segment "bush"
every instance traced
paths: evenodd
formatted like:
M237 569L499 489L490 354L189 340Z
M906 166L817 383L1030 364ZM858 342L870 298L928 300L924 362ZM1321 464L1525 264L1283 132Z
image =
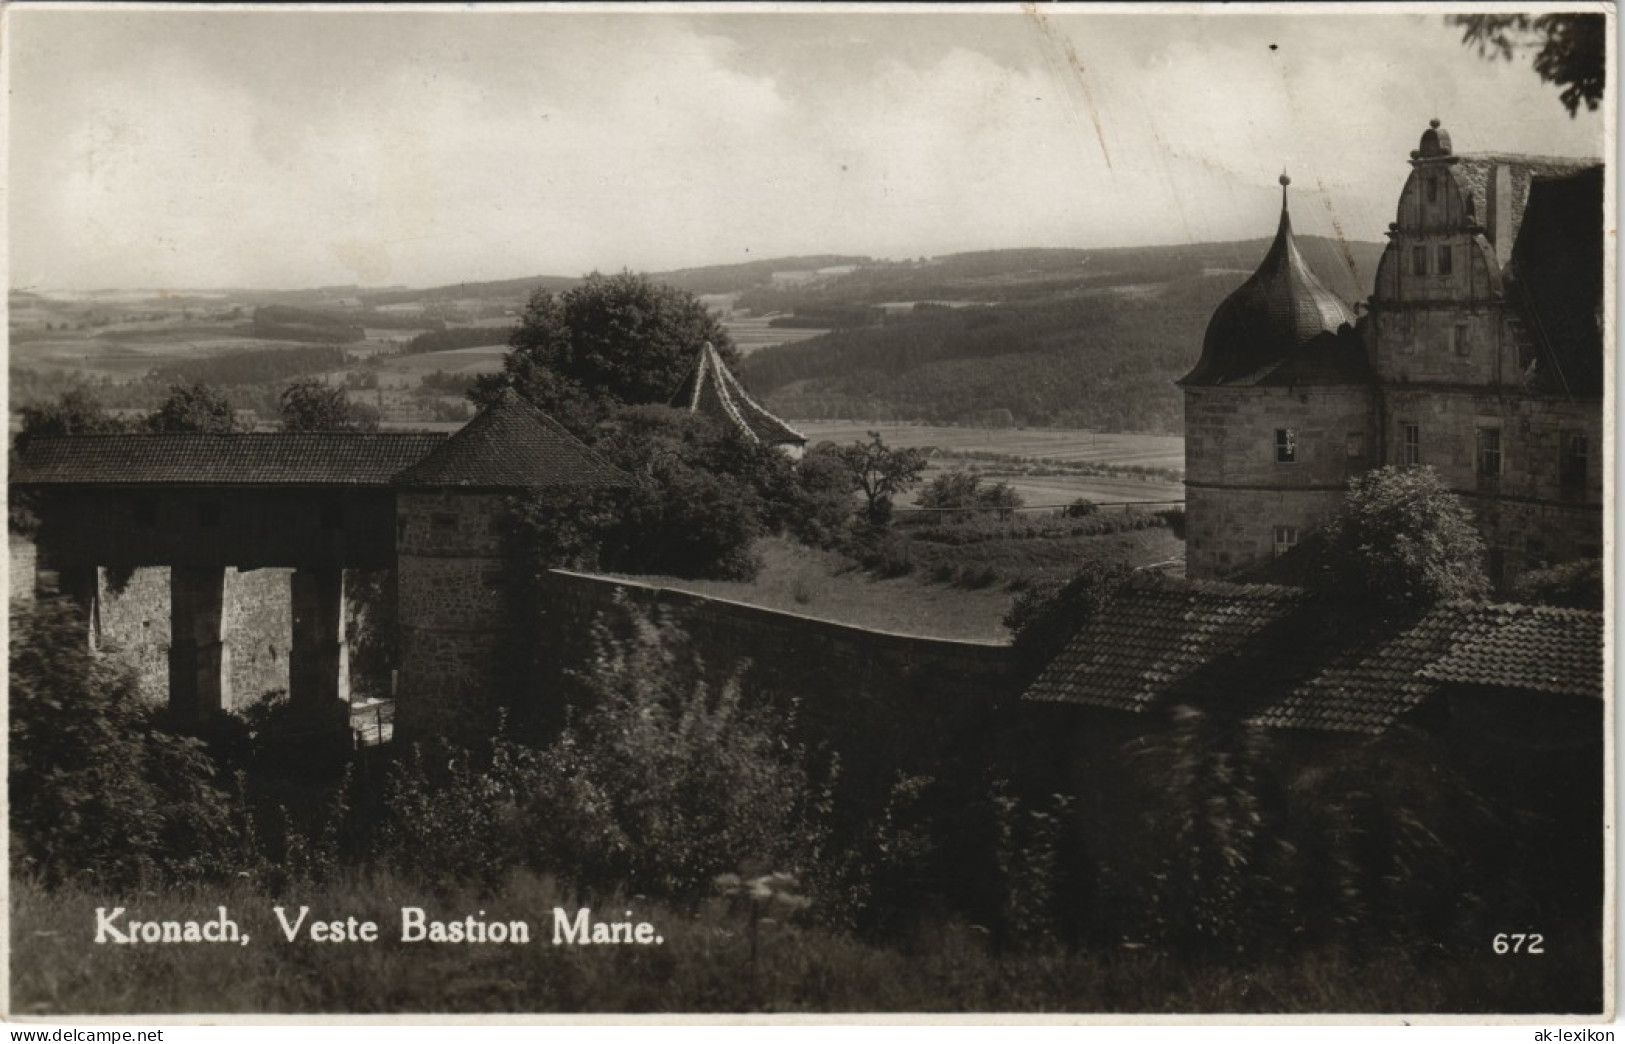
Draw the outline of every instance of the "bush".
M600 625L596 661L580 678L583 696L564 734L537 755L535 784L523 811L531 863L580 887L611 888L684 900L709 894L715 876L753 865L781 871L807 871L822 855L824 832L814 809L818 792L809 779L800 750L788 743L791 726L767 706L750 703L737 679L721 686L708 683L682 648L683 636L671 624L630 616L625 637L615 639Z
M1526 572L1514 582L1511 592L1512 599L1517 602L1598 611L1604 609L1604 587L1601 559L1584 559L1548 568Z
M73 880L111 891L163 883L223 878L252 864L251 832L232 791L223 786L200 741L166 731L156 714L141 703L135 676L110 656L89 652L85 623L68 601L52 601L33 607L14 602L11 609L9 773L13 867L52 887Z
M1468 510L1445 486L1432 467L1387 466L1351 479L1343 504L1322 531L1321 564L1322 582L1341 599L1361 600L1395 607L1427 605L1441 600L1485 598L1490 588L1482 567L1484 547Z

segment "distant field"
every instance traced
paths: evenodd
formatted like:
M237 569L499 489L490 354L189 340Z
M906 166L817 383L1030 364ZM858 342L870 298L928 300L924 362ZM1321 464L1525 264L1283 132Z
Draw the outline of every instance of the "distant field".
M460 349L399 357L388 360L381 368L386 372L394 372L418 375L440 371L448 373L489 373L501 370L503 357L508 349L503 343L490 346Z
M829 331L822 329L812 329L773 327L769 325L770 317L729 317L721 320L741 352L746 355L761 348L807 340Z
M1128 433L1106 433L1061 429L997 429L856 422L792 421L793 425L815 443L826 440L843 443L867 439L868 431L879 431L887 445L902 447L931 447L960 452L987 452L1037 458L1056 462L1102 462L1111 464L1183 469L1184 449L1182 437Z
M167 363L257 349L297 348L309 346L291 342L227 336L215 332L197 337L173 336L161 339L132 340L77 336L27 341L10 345L8 361L11 367L50 371L80 372L89 375L110 377L116 380L135 380L143 377L151 370Z

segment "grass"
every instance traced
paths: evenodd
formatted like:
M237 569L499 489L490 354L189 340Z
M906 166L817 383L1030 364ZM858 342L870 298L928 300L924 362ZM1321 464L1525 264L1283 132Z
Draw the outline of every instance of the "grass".
M637 576L639 581L851 625L906 634L966 640L1003 641L1009 637L1001 621L1015 596L1001 587L970 591L930 583L924 575L882 580L861 570L850 560L834 552L816 550L781 537L759 540L756 547L764 566L753 581L717 581Z
M851 1012L1199 1013L1204 1012L1526 1012L1583 1010L1594 985L1575 978L1568 962L1518 963L1475 954L1390 950L1356 953L1333 948L1247 960L1170 959L1143 951L1079 952L1041 942L1016 952L998 952L978 927L944 919L897 938L870 943L819 926L763 922L758 961L751 963L746 919L716 900L688 913L615 896L597 908L653 922L665 941L661 946L554 946L549 922L555 905L573 913L577 904L548 880L517 873L497 895L430 895L385 877L358 878L274 899L245 884L115 898L76 888L49 894L28 880L12 880L12 1011L19 1016L158 1013ZM223 904L252 940L249 945L96 946L93 941L97 907L118 905L143 919L210 917ZM524 918L533 928L529 946L400 943L399 908L415 904L447 919L485 910L489 919ZM312 907L311 918L355 917L379 923L379 942L327 944L285 941L271 912L274 905Z
M899 552L911 563L905 575L883 576L884 570L866 570L839 553L812 549L785 538L762 539L755 546L764 566L752 581L721 581L639 576L633 580L855 626L904 634L962 640L1007 642L1009 634L1002 621L1018 590L1042 580L1070 578L1085 557L1102 556L1137 566L1183 560L1184 545L1165 527L1086 537L1059 536L1028 539L990 539L956 546L907 538L908 526L895 527Z

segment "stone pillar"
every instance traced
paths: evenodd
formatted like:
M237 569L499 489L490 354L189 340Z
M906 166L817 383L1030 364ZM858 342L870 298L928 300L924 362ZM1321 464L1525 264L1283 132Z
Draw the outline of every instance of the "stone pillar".
M347 726L349 710L348 654L344 623L344 583L342 569L300 567L293 572L291 579L292 639L289 663L289 696L292 707L311 723Z
M225 568L216 566L173 566L171 570L171 604L169 670L169 708L180 723L204 725L228 706L230 699L229 651L225 643Z

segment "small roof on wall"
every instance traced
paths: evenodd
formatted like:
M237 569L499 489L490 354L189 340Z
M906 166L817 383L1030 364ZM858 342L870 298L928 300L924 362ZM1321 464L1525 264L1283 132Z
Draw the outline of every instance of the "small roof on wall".
M1445 686L1483 686L1549 697L1602 698L1602 614L1539 606L1448 603L1401 622L1377 617L1348 606L1328 605L1303 589L1141 577L1083 625L1025 695L1028 701L1074 704L1138 714L1189 703L1253 725L1380 735Z
M489 406L426 457L397 476L393 484L400 488L531 489L563 486L613 488L629 485L631 480L542 411L510 389L505 389L498 401Z

